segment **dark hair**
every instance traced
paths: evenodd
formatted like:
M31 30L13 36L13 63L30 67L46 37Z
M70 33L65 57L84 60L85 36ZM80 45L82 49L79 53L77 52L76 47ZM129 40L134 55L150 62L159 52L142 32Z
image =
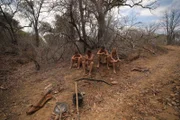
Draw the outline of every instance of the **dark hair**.
M73 53L78 54L79 52L77 50Z
M93 53L91 51L91 50L87 50L87 54Z
M100 46L102 47L100 48L104 50L106 48L104 46Z

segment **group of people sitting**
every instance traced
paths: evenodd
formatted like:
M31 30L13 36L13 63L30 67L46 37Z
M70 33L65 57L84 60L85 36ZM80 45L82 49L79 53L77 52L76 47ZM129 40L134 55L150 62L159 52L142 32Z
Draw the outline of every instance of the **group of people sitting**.
M94 59L94 55L91 50L87 50L86 54L83 57L79 52L75 51L75 53L72 57L71 59L71 63L70 67L71 69L74 64L77 64L77 68L79 69L81 65L82 65L84 72L85 75L86 73L87 68L89 71L89 76L91 75L94 63L93 61ZM98 57L98 61L97 68L101 67L100 66L100 63L104 63L106 64L108 69L111 64L113 67L113 72L116 73L116 67L120 61L119 57L118 56L116 48L113 48L110 54L108 52L103 45L98 51L97 53Z

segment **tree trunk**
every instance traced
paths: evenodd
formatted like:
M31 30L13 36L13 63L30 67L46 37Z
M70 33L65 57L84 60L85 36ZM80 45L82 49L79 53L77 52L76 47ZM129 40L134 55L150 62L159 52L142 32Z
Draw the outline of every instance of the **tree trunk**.
M18 45L17 40L16 38L15 40L15 32L14 35L11 28L10 30L7 26L5 29L7 29L9 36L10 34L11 43L14 45Z
M12 44L14 45L18 45L16 34L14 31L14 30L11 24L9 25L11 30L11 33L12 37L11 35Z
M9 21L9 18L8 20L6 13L5 15L5 11L4 13L3 10L1 6L0 5L0 9L3 15L3 16L5 19L7 23L10 28L11 29L7 28L9 32L11 39L13 45L18 45L17 39L16 36L16 32L15 34L14 29L12 25L11 21Z
M170 45L171 44L169 35L167 35L167 45Z
M40 66L38 62L36 60L32 61L34 62L36 70L39 71L40 70Z
M31 60L34 62L35 68L38 72L39 71L41 67L40 66L40 65L35 59L31 58L29 59ZM29 58L29 56L27 57Z
M39 47L39 32L37 26L35 26L35 43L36 47Z
M173 41L173 37L170 32L169 34L168 32L167 39L167 45L171 45Z
M98 20L98 26L99 24L98 29L98 46L97 47L101 46L99 45L103 43L104 43L104 37L106 25L105 24L105 14L101 13L100 12L97 20Z
M82 0L79 0L79 7L81 19L82 29L83 38L84 42L84 53L85 53L87 46L86 47L87 42L86 37L85 24L84 15L83 14L84 12L82 6ZM85 45L85 43L86 43L86 44Z
M99 47L102 43L104 46L104 39L105 35L104 37L106 25L105 17L107 13L107 9L106 11L104 4L105 6L105 1L103 0L91 0L92 4L93 3L96 8L97 14L94 10L94 16L95 14L98 24L98 37L97 35L98 39L97 44L95 47Z
M89 48L91 48L89 44L87 43L86 38L85 28L85 24L84 17L83 18L84 23L82 23L83 25L83 29L84 29L81 33L81 29L79 29L79 27L77 25L73 15L73 10L72 9L73 5L73 1L71 1L71 3L69 7L69 11L70 9L69 13L70 11L69 16L71 20L70 23L72 24L76 31L78 35L79 39L79 41L83 43L84 45L84 49ZM83 33L83 37L84 37L83 39L81 34ZM85 41L84 39L85 37ZM82 14L83 16L83 13Z

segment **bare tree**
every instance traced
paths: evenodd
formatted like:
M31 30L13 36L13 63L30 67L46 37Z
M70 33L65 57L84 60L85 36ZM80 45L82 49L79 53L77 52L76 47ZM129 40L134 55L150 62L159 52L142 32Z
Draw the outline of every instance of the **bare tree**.
M86 36L85 24L84 15L84 10L82 4L83 6L82 0L79 0L79 8L81 20L81 22L82 26L81 24L83 38L84 42L87 43ZM86 50L86 46L84 46L84 53Z
M180 11L172 10L169 12L165 12L164 16L163 17L163 22L162 24L165 29L167 36L167 43L168 45L173 44L173 42L175 38L175 31L180 29Z
M35 38L36 44L35 42L36 47L39 47L40 43L39 34L39 29L40 15L45 12L49 12L51 6L47 4L51 3L47 0L21 0L19 11L20 9L20 11L23 15L23 17L24 15L26 19L27 18L32 26L35 33Z
M85 0L79 0L78 2L75 0L70 0L62 1L60 0L57 4L58 11L63 9L63 11L61 11L62 16L60 17L62 18L66 18L66 22L67 20L69 25L66 24L67 27L69 27L69 30L66 28L69 32L65 32L65 30L63 33L76 47L77 45L77 49L81 51L78 46L80 45L85 52L86 48L91 48L91 47L88 42L86 30L87 24L86 26L87 18L87 11L85 9L86 5L84 1ZM61 34L63 29L58 32L62 31L61 32ZM63 12L64 11L66 12Z
M131 8L135 6L139 6L143 8L145 8L152 9L156 2L157 1L153 2L148 3L150 4L144 5L143 4L144 0L91 0L92 4L91 3L89 8L92 10L90 10L95 16L97 20L98 24L98 44L102 43L104 39L104 35L106 28L106 22L105 18L108 12L114 8L117 7L127 6L131 7Z
M159 37L158 36L156 33L156 32L159 28L160 24L158 23L151 23L144 26L144 28L143 33L144 31L144 38L143 36L144 42L144 43L148 43L155 38Z
M19 6L19 0L0 0L0 18L1 16L0 26L5 27L3 28L7 29L8 32L11 39L11 43L15 45L18 45L17 37L16 32L18 27L18 23L14 18L15 15L18 11L17 10Z
M64 8L68 11L66 15L69 15L70 19L68 20L70 21L69 23L73 26L76 31L76 33L79 37L79 41L83 43L85 47L83 48L92 48L97 47L103 44L105 44L104 40L107 38L105 34L106 34L106 30L108 29L107 24L109 24L110 23L106 23L107 18L107 14L114 8L116 7L129 6L129 7L140 6L143 8L145 8L152 9L154 6L156 2L148 2L150 3L145 5L144 2L146 0L80 0L77 2L74 0L69 0L63 1L59 0L61 1L57 4L61 7L59 8L62 9ZM94 36L95 33L96 35L92 41L92 36ZM91 36L87 36L90 35L91 35Z

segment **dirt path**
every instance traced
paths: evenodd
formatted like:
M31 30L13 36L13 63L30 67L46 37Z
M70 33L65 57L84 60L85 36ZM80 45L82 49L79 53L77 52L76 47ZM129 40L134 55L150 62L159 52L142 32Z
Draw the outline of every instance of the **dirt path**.
M138 120L180 120L180 92L179 94L180 86L180 48L169 47L169 53L160 56L145 60L143 59L135 61L129 65L127 65L128 69L134 68L136 66L145 67L150 69L150 72L145 73L133 72L129 72L128 78L118 77L113 77L118 81L120 86L116 86L116 88L110 89L106 91L107 95L103 98L104 100L103 106L97 106L95 105L90 115L83 118L91 120L94 119L94 115L96 120L117 120L122 119L133 120L131 119ZM123 87L126 90L122 90Z
M127 64L122 64L116 76L110 71L106 70L104 65L99 69L95 69L93 73L93 78L102 79L108 82L116 81L118 85L109 86L103 83L85 82L78 82L79 91L87 93L84 97L84 106L80 110L81 120L179 120L180 118L180 79L180 47L176 47L168 46L168 53L148 58L142 58ZM7 85L8 89L6 90L0 90L0 120L45 120L49 118L57 101L67 102L70 106L71 117L66 118L70 120L75 117L75 108L72 104L72 95L74 92L74 80L82 76L82 70L68 69L67 64L63 66L59 64L48 69L36 73L31 63L19 67L12 74L8 75L8 79L14 81ZM37 101L40 95L44 90L45 87L50 84L54 84L52 85L60 91L56 94L54 94L54 98L50 101L40 110L31 116L27 116L25 113L29 105ZM138 67L147 68L148 70L144 72L131 71L132 69Z

